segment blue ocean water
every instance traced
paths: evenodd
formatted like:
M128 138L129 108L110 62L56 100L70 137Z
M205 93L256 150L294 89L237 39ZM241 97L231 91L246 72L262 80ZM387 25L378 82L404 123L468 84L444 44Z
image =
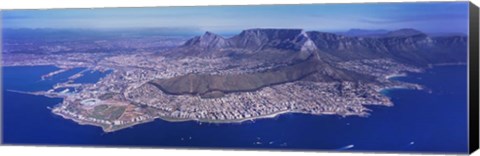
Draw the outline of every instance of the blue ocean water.
M21 91L39 91L51 89L54 84L61 82L67 82L69 77L85 69L80 67L71 69L61 73L55 75L44 80L41 79L41 76L60 69L54 66L33 66L35 67L27 66L18 66L14 67L4 67L3 70L4 75L3 76L4 82L3 84L4 88L2 89Z
M42 89L49 85L37 82L40 76L56 69L50 66L40 67L4 67L3 92L3 142L7 144L75 145L90 146L129 146L152 147L215 148L268 149L306 150L330 150L415 152L444 152L467 153L467 73L466 66L448 66L436 67L423 73L411 73L408 77L395 78L396 80L417 83L426 86L432 92L398 89L383 91L386 95L390 96L395 104L393 107L369 106L372 111L370 117L342 117L334 115L327 115L319 116L293 113L281 115L271 119L261 119L241 123L221 124L198 123L193 121L181 122L170 122L158 120L111 133L104 133L100 128L86 125L79 125L70 120L64 119L51 113L47 107L51 107L61 102L61 99L50 98L10 92L6 90L27 84L32 89Z

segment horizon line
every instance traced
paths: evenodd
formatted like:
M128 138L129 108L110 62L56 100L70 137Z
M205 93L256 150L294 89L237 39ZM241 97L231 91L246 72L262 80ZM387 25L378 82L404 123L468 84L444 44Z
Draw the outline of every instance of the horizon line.
M135 30L176 30L185 32L196 33L202 33L210 32L216 34L232 34L243 31L247 30L262 29L277 29L292 30L313 31L333 33L345 33L352 30L375 31L386 31L390 32L395 31L406 29L411 29L427 34L456 34L469 35L465 33L457 31L441 32L435 32L423 31L415 28L407 27L395 29L377 28L370 29L360 28L354 28L334 30L309 29L299 27L295 28L293 27L291 28L287 27L283 28L279 27L253 27L244 29L232 30L225 30L219 31L205 30L197 28L187 27L122 27L113 27L107 28L99 27L95 28L89 27L91 28L80 27L74 28L76 27L61 27L57 28L53 27L39 27L35 28L27 27L14 27L16 28L3 27L2 30L23 30L21 29L28 30L76 30L99 31L115 31L126 30L130 31ZM168 32L171 33L173 32Z

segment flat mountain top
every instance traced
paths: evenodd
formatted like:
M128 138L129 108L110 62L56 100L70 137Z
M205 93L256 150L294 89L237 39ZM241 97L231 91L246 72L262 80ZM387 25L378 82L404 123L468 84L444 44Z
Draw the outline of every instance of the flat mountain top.
M210 32L195 37L189 40L183 45L164 54L168 58L175 59L189 57L212 58L231 58L223 63L227 64L241 60L248 65L249 60L271 64L273 68L267 70L240 74L235 73L220 75L212 75L205 73L188 74L167 79L159 79L149 82L166 93L175 94L193 94L207 97L212 95L220 96L226 93L257 90L263 87L295 81L338 82L348 81L355 82L375 82L372 77L336 67L337 62L371 59L385 59L415 66L424 66L434 63L457 62L465 61L466 45L466 38L458 37L431 37L420 31L413 29L401 29L385 33L382 37L354 37L318 31L305 31L301 29L248 29L228 39ZM242 69L246 71L256 71L252 69Z

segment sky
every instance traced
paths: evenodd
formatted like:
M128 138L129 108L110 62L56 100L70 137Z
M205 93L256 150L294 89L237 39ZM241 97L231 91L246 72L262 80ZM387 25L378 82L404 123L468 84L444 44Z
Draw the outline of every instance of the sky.
M146 28L170 28L201 31L210 31L219 33L236 32L251 28L296 28L332 32L345 31L353 28L364 29L380 29L393 30L403 28L412 28L429 33L462 33L467 34L468 24L468 2L438 2L434 3L423 2L419 3L382 3L348 4L280 5L232 6L173 7L127 8L68 9L26 10L2 10L2 28L66 28L99 29Z

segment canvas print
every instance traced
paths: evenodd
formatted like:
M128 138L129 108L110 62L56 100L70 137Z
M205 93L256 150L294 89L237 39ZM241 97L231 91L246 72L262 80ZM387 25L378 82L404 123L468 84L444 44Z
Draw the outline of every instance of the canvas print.
M13 145L89 146L177 148L203 148L336 151L365 151L431 153L468 153L467 112L468 2L424 2L416 3L304 4L300 5L205 6L177 7L16 10L2 10L2 143Z

